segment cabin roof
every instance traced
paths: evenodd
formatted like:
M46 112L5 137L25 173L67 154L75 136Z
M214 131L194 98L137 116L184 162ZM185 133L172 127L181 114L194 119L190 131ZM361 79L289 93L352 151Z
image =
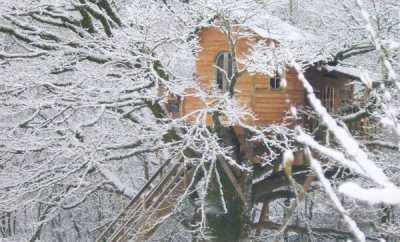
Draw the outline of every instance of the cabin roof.
M328 65L324 65L323 68L329 73L337 73L356 79L361 79L362 74L361 70L360 70L356 68L352 67L338 66L340 65L334 66Z
M248 28L254 32L261 37L275 40L281 43L291 43L295 42L296 44L303 43L310 41L316 37L312 34L307 32L296 27L290 23L283 20L278 17L269 14L264 11L261 11L258 13L250 15L244 11L237 10L232 13L233 17L241 21L242 22L241 26Z
M292 25L284 21L277 17L269 15L264 15L262 18L254 17L254 19L251 19L244 25L262 37L276 40L276 41L285 43L290 42L304 43L312 38L311 34L299 29Z

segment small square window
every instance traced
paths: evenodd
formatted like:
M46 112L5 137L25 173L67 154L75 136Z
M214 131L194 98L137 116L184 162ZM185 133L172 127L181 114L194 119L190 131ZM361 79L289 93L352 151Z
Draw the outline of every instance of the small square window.
M276 75L270 78L270 87L272 90L276 90L281 88L281 77L277 72Z
M167 101L167 110L171 113L179 113L180 109L180 103L179 99L175 98L172 98Z

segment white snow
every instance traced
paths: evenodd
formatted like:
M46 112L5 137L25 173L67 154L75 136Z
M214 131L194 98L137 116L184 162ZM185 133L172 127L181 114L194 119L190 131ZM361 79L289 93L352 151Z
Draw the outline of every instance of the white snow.
M339 191L347 196L351 197L368 202L368 203L373 204L382 203L395 205L400 204L400 189L395 187L378 189L379 188L370 188L366 189L361 187L357 184L352 182L347 182L339 186Z
M372 89L374 80L379 78L377 77L372 75L366 70L360 68L344 66L337 65L337 66L324 65L323 67L326 71L331 72L335 71L343 74L348 75L356 79L358 79L363 83L370 89Z
M335 66L326 65L322 67L328 71L328 72L335 71L352 76L356 78L360 78L361 74L362 76L362 71L358 69L353 67L351 67L339 66L341 65Z
M385 187L394 187L394 185L383 172L374 162L369 159L367 154L361 149L358 143L351 135L347 130L337 124L333 117L328 113L326 109L322 104L320 100L316 97L311 85L305 77L299 64L297 64L293 59L291 66L295 68L298 73L298 78L302 83L307 93L307 97L311 105L318 114L323 122L332 133L335 137L339 144L344 148L346 152L360 167L366 175L377 183Z
M319 161L316 160L312 158L310 161L310 164L314 172L315 172L323 187L328 196L333 203L335 207L338 211L348 226L353 235L357 238L358 241L366 241L365 236L363 232L359 229L355 221L350 217L332 188L331 184L328 179L324 176L322 168Z
M312 34L298 28L289 23L284 21L278 17L270 15L264 11L248 16L248 13L244 13L241 9L233 12L233 15L241 19L245 19L244 23L240 25L248 28L253 31L258 35L264 38L272 39L281 42L295 42L298 44L299 42L304 43L315 38Z
M337 65L337 66L324 65L323 67L326 71L331 72L335 71L352 77L361 81L367 88L372 89L373 87L373 83L380 78L378 76L376 73L374 74L364 69L357 67L353 67Z
M109 169L102 165L98 164L97 167L100 171L103 176L110 182L115 186L117 187L117 189L129 196L132 197L136 193L133 189L122 182L118 176Z

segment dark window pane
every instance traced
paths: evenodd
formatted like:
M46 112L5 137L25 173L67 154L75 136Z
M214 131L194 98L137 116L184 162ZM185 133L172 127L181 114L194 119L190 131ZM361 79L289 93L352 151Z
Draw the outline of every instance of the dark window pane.
M270 81L270 85L271 89L278 89L280 88L281 80L281 76L280 78L279 74L277 74L273 77L271 77Z
M223 87L224 74L222 70L224 69L224 54L222 53L218 55L217 58L216 63L217 61L217 81L218 88L222 89Z
M231 54L227 52L222 52L217 56L216 60L216 64L217 68L216 73L216 79L218 88L223 89L228 87L228 82L227 84L228 79L231 79L233 75L233 71L232 58Z
M233 78L232 77L233 68L232 61L232 57L230 53L227 53L228 61L227 66L228 64L227 70L227 74L229 79Z

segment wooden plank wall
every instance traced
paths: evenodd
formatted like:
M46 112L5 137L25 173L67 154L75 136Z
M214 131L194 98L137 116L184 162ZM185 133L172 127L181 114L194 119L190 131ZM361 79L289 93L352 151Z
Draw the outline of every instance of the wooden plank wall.
M311 68L306 71L305 75L307 79L314 88L316 93L319 98L323 98L320 95L324 88L328 88L329 87L334 88L334 109L331 111L335 112L339 111L341 107L347 103L351 102L353 95L353 87L351 84L353 81L351 77L344 75L338 73L330 75L325 71L320 71L316 68Z
M249 120L248 123L254 123L258 125L264 125L281 122L291 103L297 106L305 104L305 95L304 90L294 71L288 70L285 75L287 82L287 88L280 90L271 90L269 82L269 77L261 74L251 75L248 73L243 74L239 79L236 88L239 92L235 95L243 105L245 105L255 112L256 116L256 120ZM206 28L199 33L199 37L201 49L198 54L198 58L196 66L197 77L203 87L209 88L216 78L214 64L216 56L222 51L228 51L228 44L223 33L215 28ZM184 99L181 112L186 114L200 108L204 105L201 101L192 97ZM247 38L239 39L236 47L239 59L249 53L253 41Z

